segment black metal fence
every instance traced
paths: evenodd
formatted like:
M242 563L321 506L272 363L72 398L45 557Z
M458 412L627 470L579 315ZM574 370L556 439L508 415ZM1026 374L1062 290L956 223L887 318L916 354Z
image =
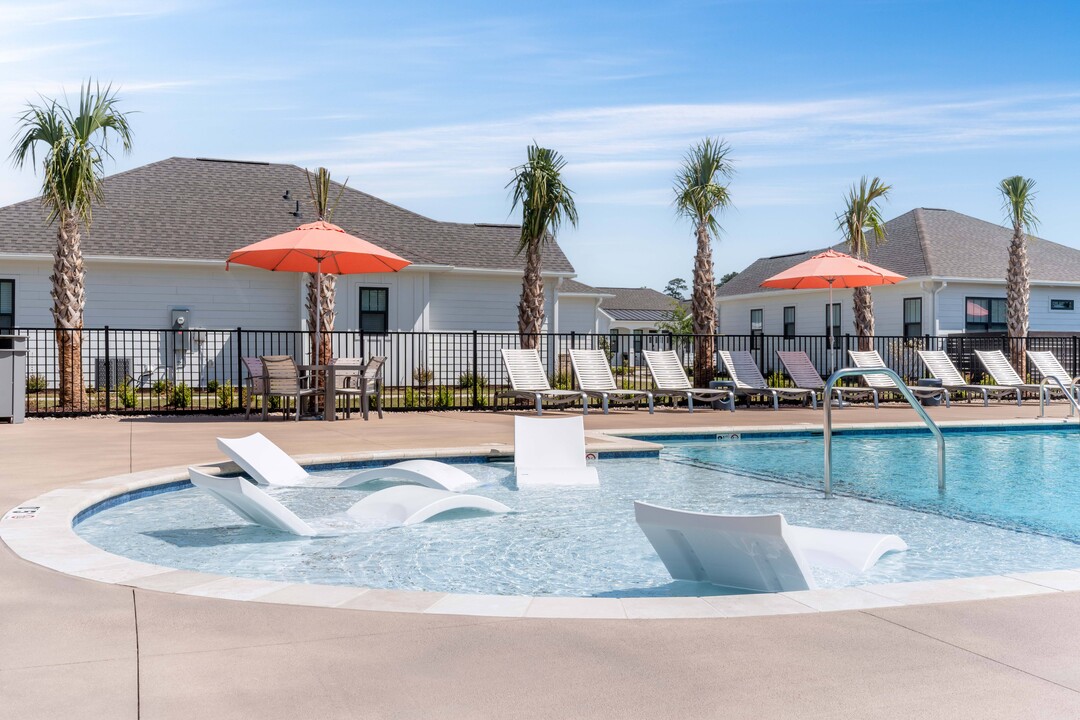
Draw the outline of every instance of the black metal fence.
M14 332L27 336L27 414L48 415L236 412L244 406L247 377L242 358L266 355L292 355L300 365L309 363L312 343L307 331L236 330L86 329L59 334L54 328L20 328ZM386 356L384 406L390 410L451 409L488 409L508 406L511 401L497 395L510 385L498 351L522 346L518 333L466 332L395 332L379 334L337 330L331 335L334 357ZM710 343L715 354L722 350L749 350L772 385L787 382L776 351L805 351L822 375L849 364L846 351L860 348L858 337L797 336L733 335L693 336L565 333L536 336L536 345L554 387L571 388L574 382L568 350L572 348L602 349L607 353L617 383L628 389L647 389L652 385L641 351L652 349L675 350L690 369L696 343ZM1010 358L1016 350L1051 350L1074 376L1080 375L1080 338L1074 336L1013 338L954 335L943 337L876 337L866 339L890 367L912 384L926 374L916 352L921 349L944 350L970 382L987 382L973 351L1000 349ZM716 356L717 380L726 378L722 364ZM61 397L61 387L82 389ZM1032 368L1028 369L1028 380L1037 381ZM64 373L71 379L61 384Z

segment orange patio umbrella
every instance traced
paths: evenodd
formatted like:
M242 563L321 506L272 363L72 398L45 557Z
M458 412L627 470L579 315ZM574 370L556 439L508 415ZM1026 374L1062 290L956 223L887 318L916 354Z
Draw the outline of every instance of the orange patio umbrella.
M336 225L321 220L301 225L294 230L257 242L232 252L226 262L226 270L232 262L274 271L301 272L312 273L320 277L316 286L317 306L321 309L321 274L325 272L336 275L390 272L395 272L409 265L409 261L371 243L347 233ZM315 348L320 348L321 316L315 328Z
M830 293L829 302L830 314L833 303L833 287L854 288L898 283L906 277L843 253L829 249L765 280L759 286L769 288L794 289L820 289L828 287ZM829 346L832 347L833 337L829 331Z

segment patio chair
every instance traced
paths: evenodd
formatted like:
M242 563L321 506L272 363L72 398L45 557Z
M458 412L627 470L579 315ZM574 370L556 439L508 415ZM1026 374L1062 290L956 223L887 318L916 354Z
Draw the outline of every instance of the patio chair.
M596 468L587 466L583 417L573 417L546 419L522 417L516 417L514 428L514 464L517 487L563 485L600 485Z
M788 374L797 387L814 390L820 394L824 392L826 383L805 351L777 351L780 360ZM844 407L844 394L873 398L876 407L877 391L870 388L849 387L833 386L833 392L836 397L839 407Z
M861 369L888 368L876 350L864 351L855 351L849 350L848 352L856 367ZM879 395L887 392L900 393L900 389L890 377L879 374L867 374L862 376L868 387L873 388ZM950 407L950 394L947 388L924 387L904 385L917 399L936 398L943 398L947 407ZM878 397L875 395L875 407L878 407Z
M808 397L814 409L818 408L815 390L799 387L791 388L771 387L761 374L751 353L744 351L719 351L722 361L735 384L735 393L746 397L761 396L771 396L774 411L778 410L780 397L800 399L804 404Z
M579 387L586 396L598 398L601 402L603 414L607 414L611 404L637 406L643 399L647 401L650 414L655 410L652 392L620 388L616 385L606 353L602 350L571 349L570 353L573 370Z
M362 360L355 358L336 358L332 361L335 373L335 394L345 398L345 417L351 417L352 399L357 396L360 398L362 414L365 421L369 420L370 399L375 396L378 415L383 420L383 367L387 358L380 356L373 356L365 365Z
M907 550L907 545L899 536L823 529L788 525L783 514L748 516L727 516L671 509L639 502L634 502L636 521L674 579L709 583L728 588L759 592L781 592L814 589L816 585L811 566L829 567L855 573L865 572L886 553Z
M735 393L726 388L705 389L693 388L674 350L661 351L644 350L643 354L656 388L652 392L655 397L686 398L689 412L693 413L694 399L704 402L723 401L730 411L734 411Z
M301 399L307 397L315 397L323 393L319 388L309 386L311 375L307 374L301 375L293 358L287 355L259 357L264 367L264 399L263 410L263 420L267 419L269 397L279 397L294 400L296 421L300 421L301 409Z
M1044 378L1056 378L1067 390L1074 399L1080 400L1080 388L1077 384L1077 378L1072 378L1054 354L1050 351L1038 351L1026 350L1027 355L1035 365L1038 372ZM1057 385L1046 384L1045 387L1049 390L1062 391ZM1070 406L1070 417L1074 410Z
M537 349L501 349L501 356L509 377L511 389L498 392L496 398L528 399L533 401L537 415L542 415L544 401L555 407L567 406L579 401L583 403L583 413L587 414L588 408L586 394L580 391L552 389Z
M1009 362L1001 350L986 351L976 350L975 353L980 363L991 377L996 385L1004 387L1014 388L1021 392L1026 392L1041 396L1049 400L1054 390L1060 392L1060 389L1033 383L1025 383Z
M457 492L474 487L479 483L475 477L452 465L436 461L423 459L402 461L388 466L368 469L334 482L326 482L312 476L291 457L261 433L239 438L217 438L217 447L259 484L282 487L329 487L346 488L377 480L400 480L424 486Z
M1021 394L1018 388L993 385L978 385L968 383L956 367L945 351L919 350L918 355L932 376L942 381L943 387L954 392L959 391L981 393L984 401L984 407L988 406L990 395L1002 396L1014 394L1018 406L1021 405Z
M260 398L262 407L266 409L268 402L266 393L265 370L261 359L257 357L243 357L242 362L245 368L247 375L244 381L247 387L247 395L245 413L245 420L249 420L256 395Z

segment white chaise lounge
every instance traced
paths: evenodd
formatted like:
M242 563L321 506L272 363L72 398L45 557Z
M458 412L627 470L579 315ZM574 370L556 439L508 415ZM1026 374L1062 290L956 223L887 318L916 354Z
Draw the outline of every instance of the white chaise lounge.
M788 374L797 387L813 390L823 394L826 383L805 351L777 351L780 360ZM840 407L844 407L844 395L869 396L876 399L876 392L868 388L834 386L833 391Z
M996 385L1003 387L1015 388L1020 392L1026 392L1037 395L1041 394L1048 399L1052 398L1054 392L1061 393L1060 388L1030 383L1025 383L1010 363L1001 350L986 351L976 350L975 354Z
M374 522L388 526L411 525L448 511L466 508L499 513L511 511L507 506L485 497L463 494L415 485L405 485L380 490L365 497L345 512L352 519ZM210 475L194 467L188 467L189 477L193 485L214 497L244 519L270 529L301 536L315 536L320 534L312 525L296 516L293 512L248 480L241 477L221 477Z
M352 487L374 480L397 480L434 488L458 492L475 487L479 483L475 477L452 465L432 460L408 460L384 467L368 469L329 485L314 478L274 443L259 432L249 436L238 438L217 438L218 448L260 484L276 486L297 486Z
M889 392L900 394L900 390L896 383L888 376L880 374L867 374L862 376L868 387L875 391L874 402L878 408L878 394ZM876 350L864 351L855 351L849 350L848 352L857 368L863 369L888 368ZM943 398L946 406L950 408L950 391L944 387L939 388L904 385L917 399L934 398Z
M1056 378L1075 399L1080 399L1080 387L1077 383L1078 378L1073 378L1061 364L1057 357L1050 351L1036 351L1028 350L1027 355L1043 378ZM1060 392L1061 388L1055 384L1047 384L1046 387ZM1070 417L1073 413L1073 408L1070 406Z
M722 361L735 384L735 394L749 397L761 395L771 397L774 410L778 410L780 397L800 399L804 402L809 399L814 409L818 408L815 390L801 387L790 388L784 387L771 387L762 375L750 351L741 351L719 351Z
M788 525L782 514L751 516L725 516L671 509L635 501L635 514L637 522L674 579L707 582L727 588L759 592L781 592L814 589L816 585L811 567L815 565L860 573L870 568L887 552L907 550L907 544L898 536L821 529Z
M653 397L686 398L689 412L693 412L695 399L703 402L718 401L724 402L730 411L734 411L735 394L730 390L725 388L713 389L693 388L676 353L672 350L664 351L655 351L645 350L643 353L655 386Z
M968 383L956 367L945 351L919 350L918 355L933 377L942 381L942 386L951 391L977 392L982 394L984 406L988 406L990 395L1002 396L1015 395L1016 404L1021 406L1021 395L1018 388L994 385L976 385Z
M587 396L581 391L552 389L538 352L534 349L504 349L500 350L512 389L498 392L496 398L528 399L533 401L537 415L542 415L544 401L555 407L567 406L580 401L583 406L583 414L588 412Z
M576 417L547 419L524 417L515 417L514 440L514 462L517 487L565 485L592 486L599 485L597 469L586 465L586 458L583 417Z
M577 379L578 386L587 397L600 399L603 413L607 415L610 405L637 405L646 400L650 414L654 412L654 401L652 392L619 388L616 384L606 353L602 350L570 349L570 353L573 370Z

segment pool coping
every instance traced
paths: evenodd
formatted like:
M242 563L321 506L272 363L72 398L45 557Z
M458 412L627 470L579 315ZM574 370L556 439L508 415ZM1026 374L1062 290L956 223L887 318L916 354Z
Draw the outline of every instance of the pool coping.
M149 590L220 599L395 612L528 618L625 619L718 618L825 612L1024 596L1080 590L1080 569L1056 570L762 594L684 597L604 598L460 594L282 582L190 571L136 561L104 551L74 533L74 520L95 506L126 494L187 480L187 466L175 466L96 479L45 493L13 508L0 519L0 539L24 560L76 577ZM645 437L821 432L821 425L806 424L790 425L587 431L587 452L604 456L658 451L662 446L634 438ZM481 445L477 446L298 456L297 461L307 465L330 465L348 462L375 462L417 458L506 458L512 455L511 445ZM944 427L992 428L1063 425L1057 417L1037 420L940 423ZM835 430L904 430L922 427L921 423L861 423L835 426ZM218 473L239 472L231 461L199 466Z

